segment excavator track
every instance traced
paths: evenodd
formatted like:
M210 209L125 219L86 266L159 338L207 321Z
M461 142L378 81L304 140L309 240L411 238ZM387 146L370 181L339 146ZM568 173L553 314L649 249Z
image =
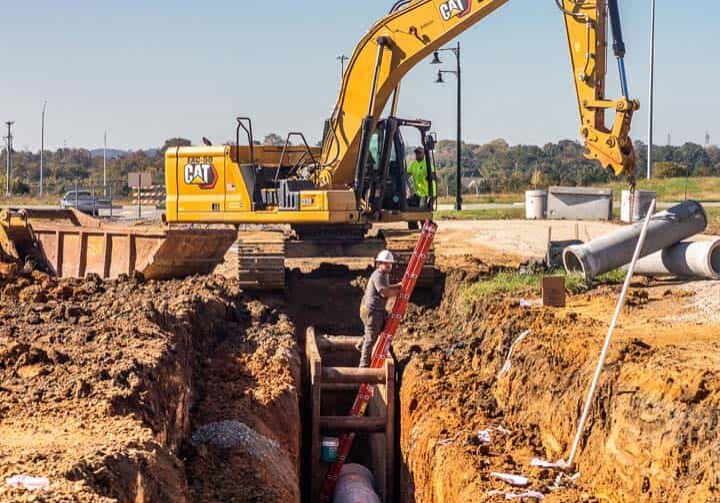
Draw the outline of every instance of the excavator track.
M241 231L239 239L233 246L237 251L238 277L240 287L251 290L284 290L286 286L285 265L285 237L283 231L250 231L246 233Z
M417 240L419 231L388 229L383 229L378 234L379 238L384 239L386 248L393 253L396 263L391 273L390 281L393 283L399 283L402 279L403 274L412 256ZM431 247L429 253L417 282L417 287L423 289L433 286L439 274L439 272L435 265L435 258L434 247Z

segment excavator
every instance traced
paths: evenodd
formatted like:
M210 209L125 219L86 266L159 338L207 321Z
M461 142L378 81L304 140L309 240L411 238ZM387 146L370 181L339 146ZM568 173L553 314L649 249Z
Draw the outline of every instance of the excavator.
M156 244L146 246L146 254L164 256L162 267L157 267L152 258L140 261L138 246L129 244L120 268L113 263L112 245L106 242L112 233L111 224L91 223L73 213L73 225L80 237L70 240L88 255L62 270L79 276L91 269L106 275L132 268L131 262L143 263L157 277L168 277L209 270L234 240L226 226L240 228L237 250L238 277L245 288L273 289L285 287L285 258L332 257L370 257L383 248L389 248L407 261L415 240L409 230L372 229L375 223L419 222L431 217L437 200L433 154L435 141L429 121L397 118L401 81L412 68L466 30L495 12L510 0L400 0L360 39L349 61L332 115L325 123L320 147L310 147L303 133L290 131L283 146L257 145L250 117L236 118L234 144L169 148L165 156L166 208L163 232L156 232ZM552 0L564 20L581 125L580 134L586 146L586 155L619 176L626 175L633 188L637 157L629 134L633 113L640 108L638 100L630 100L624 60L625 52L618 0ZM407 182L405 138L413 134L428 158L430 197L417 203ZM32 216L31 212L14 211L0 215L0 243L12 241L8 236L24 236L26 246L37 220L46 235L63 224ZM618 65L622 96L614 101L604 97L607 68L608 24L612 29L612 46ZM57 266L66 255L56 234L38 244L50 251ZM97 239L95 247L81 245L93 236ZM606 124L606 111L614 112L611 126ZM255 230L253 224L260 225L278 230ZM431 277L432 259L427 270L422 277Z

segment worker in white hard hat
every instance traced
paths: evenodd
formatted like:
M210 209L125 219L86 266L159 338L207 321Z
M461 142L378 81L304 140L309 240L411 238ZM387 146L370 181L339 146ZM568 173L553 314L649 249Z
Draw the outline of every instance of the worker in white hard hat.
M395 261L392 252L385 250L380 252L375 260L376 268L370 277L360 307L360 316L364 326L364 334L361 349L360 367L369 367L372 356L373 346L385 323L387 315L386 310L386 301L398 295L400 291L400 283L390 285L389 276Z

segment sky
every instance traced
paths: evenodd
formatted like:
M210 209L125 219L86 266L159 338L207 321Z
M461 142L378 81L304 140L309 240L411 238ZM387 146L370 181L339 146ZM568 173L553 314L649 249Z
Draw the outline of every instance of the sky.
M273 132L304 131L313 143L321 136L323 120L330 114L339 86L339 54L351 55L356 42L390 7L393 0L335 1L305 0L207 0L203 2L176 0L81 1L31 0L24 2L1 0L0 31L0 121L14 120L15 149L39 149L42 102L47 99L46 147L102 147L104 130L108 131L108 147L124 149L159 147L169 137L184 136L198 143L203 135L221 144L234 136L234 116L251 115L258 137ZM540 144L578 136L578 117L562 18L552 0L510 0L504 7L460 36L463 54L463 140L476 144L503 137L512 144ZM669 133L673 145L691 141L702 143L708 130L714 144L720 136L720 65L716 64L720 46L716 25L720 15L720 2L709 0L682 2L657 0L655 144L666 144ZM426 62L416 66L404 80L398 116L430 119L440 138L455 138L455 84L450 74L445 85L434 84L437 68ZM650 0L620 0L628 53L626 58L631 96L641 99L643 107L634 120L632 137L647 140ZM610 59L607 97L618 97L616 66ZM453 69L452 54L447 55L445 69Z

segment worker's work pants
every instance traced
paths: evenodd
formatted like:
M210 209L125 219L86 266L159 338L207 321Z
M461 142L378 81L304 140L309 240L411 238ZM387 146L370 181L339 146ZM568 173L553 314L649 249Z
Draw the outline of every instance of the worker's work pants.
M364 326L364 332L361 351L361 355L359 367L365 368L370 366L372 356L373 348L378 336L382 330L384 326L386 318L386 311L369 310L362 306L360 307L360 316Z

